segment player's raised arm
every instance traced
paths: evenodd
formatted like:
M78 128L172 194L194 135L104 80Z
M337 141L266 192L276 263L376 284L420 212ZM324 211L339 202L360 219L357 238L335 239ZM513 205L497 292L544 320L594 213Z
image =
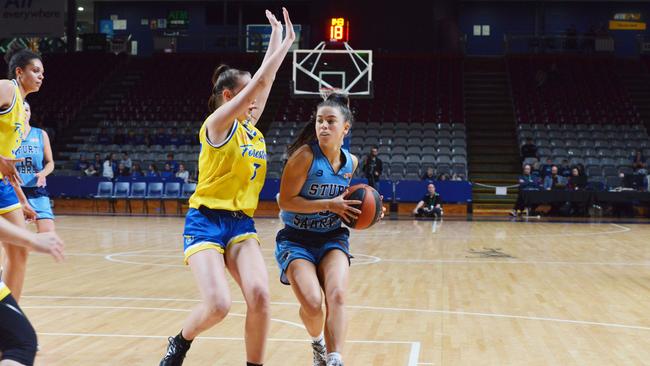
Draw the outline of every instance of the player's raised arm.
M238 85L236 89L213 90L216 97L221 98L222 102L211 114L206 120L206 126L208 135L213 143L223 139L232 126L234 120L248 113L256 98L266 89L271 87L276 73L295 39L295 35L291 21L287 10L283 8L285 23L287 29L285 38L276 50L265 60L257 71L246 85ZM228 103L223 102L226 99Z

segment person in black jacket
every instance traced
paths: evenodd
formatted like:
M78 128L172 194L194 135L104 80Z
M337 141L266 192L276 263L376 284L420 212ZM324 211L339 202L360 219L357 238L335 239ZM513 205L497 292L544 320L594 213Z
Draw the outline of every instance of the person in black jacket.
M374 146L371 150L364 161L362 169L366 178L368 179L368 185L376 189L377 188L377 184L382 173L383 169L382 165L382 161L378 157L378 147Z
M442 199L439 193L437 193L434 184L430 183L427 187L427 191L428 191L418 203L413 212L414 216L419 217L429 217L438 218L442 217L443 213L441 203L442 205Z

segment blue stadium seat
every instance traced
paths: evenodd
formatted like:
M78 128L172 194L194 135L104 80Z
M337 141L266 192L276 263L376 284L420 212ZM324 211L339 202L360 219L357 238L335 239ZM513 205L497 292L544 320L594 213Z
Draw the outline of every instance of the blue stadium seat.
M110 201L112 199L113 191L113 182L99 182L98 184L97 193L94 197L94 211L97 211L98 206L98 200L106 200ZM113 206L109 204L109 211L112 212Z

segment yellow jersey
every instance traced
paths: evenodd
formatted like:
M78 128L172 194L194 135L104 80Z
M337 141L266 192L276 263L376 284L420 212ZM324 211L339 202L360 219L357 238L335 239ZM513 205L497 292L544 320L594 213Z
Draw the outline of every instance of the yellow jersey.
M2 300L7 297L10 293L10 291L8 287L0 280L0 300Z
M252 218L258 204L259 195L264 183L266 175L266 146L262 133L252 124L248 121L240 122L235 120L227 139L218 145L209 141L205 122L200 130L199 137L201 148L198 167L199 171L198 183L196 190L189 200L190 207L197 209L201 206L217 210L240 211Z
M15 89L13 99L11 105L6 110L0 110L0 155L6 157L11 158L15 158L15 151L20 147L25 129L24 123L25 121L26 115L23 103L23 99L16 81L12 80ZM0 179L2 176L0 173Z

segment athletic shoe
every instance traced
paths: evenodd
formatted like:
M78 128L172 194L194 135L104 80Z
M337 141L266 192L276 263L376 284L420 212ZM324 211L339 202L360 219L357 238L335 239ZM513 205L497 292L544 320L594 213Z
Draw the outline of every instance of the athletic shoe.
M168 339L169 343L166 354L158 366L180 366L182 365L187 352L190 347L189 343L184 344L175 337L169 337Z
M327 353L325 344L322 342L313 341L311 345L313 352L313 366L327 366Z
M344 366L343 362L342 360L334 359L333 359L328 362L327 362L326 366Z

